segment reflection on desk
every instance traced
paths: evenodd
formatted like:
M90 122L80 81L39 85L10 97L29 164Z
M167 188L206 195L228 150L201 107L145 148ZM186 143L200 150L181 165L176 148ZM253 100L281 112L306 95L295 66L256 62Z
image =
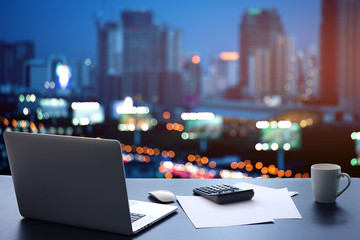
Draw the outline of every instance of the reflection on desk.
M275 224L266 224L200 229L194 227L180 207L178 213L134 236L126 236L104 232L27 219L23 219L19 214L11 177L7 176L0 176L0 239L14 240L19 239L25 240L33 239L124 239L230 239L250 239L308 239L359 239L358 223L360 222L360 178L353 178L351 187L333 204L320 204L315 202L312 194L310 179L191 179L127 179L129 198L137 200L151 201L147 193L154 189L168 189L177 195L192 195L192 189L200 186L224 183L229 184L234 184L240 181L275 188L286 188L299 192L298 196L292 198L303 218L301 221L293 220L275 220Z

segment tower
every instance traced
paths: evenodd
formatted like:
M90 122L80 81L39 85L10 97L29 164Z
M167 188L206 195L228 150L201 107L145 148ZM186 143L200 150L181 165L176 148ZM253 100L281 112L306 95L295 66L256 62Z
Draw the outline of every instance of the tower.
M240 39L239 45L240 55L240 80L239 82L241 86L243 91L248 89L249 81L249 57L255 53L256 49L270 49L272 45L274 35L283 33L283 26L279 15L276 10L248 9L243 15L241 23L239 27Z
M320 103L328 105L338 105L342 112L347 114L360 116L360 73L358 69L360 65L360 33L359 29L360 23L360 1L354 0L322 0L322 17L321 28L320 51Z

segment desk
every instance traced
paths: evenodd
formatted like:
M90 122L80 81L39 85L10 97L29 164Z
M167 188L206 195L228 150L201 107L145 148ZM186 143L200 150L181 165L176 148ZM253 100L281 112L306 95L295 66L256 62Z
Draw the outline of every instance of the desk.
M302 220L275 220L276 223L201 229L196 230L179 205L178 212L136 235L130 237L121 235L45 222L28 219L24 219L19 215L11 177L7 176L0 176L0 239L12 240L19 239L25 240L32 239L91 239L147 239L151 240L162 239L199 239L249 239L253 240L274 239L310 240L315 239L359 239L360 233L360 178L353 178L351 187L343 195L339 197L336 204L319 204L314 201L311 190L311 179L213 179L209 180L199 179L127 179L129 199L150 201L147 192L156 189L169 189L177 195L192 195L192 188L206 185L222 183L234 184L240 181L276 188L282 188L286 187L290 190L299 192L298 196L292 197L303 218Z

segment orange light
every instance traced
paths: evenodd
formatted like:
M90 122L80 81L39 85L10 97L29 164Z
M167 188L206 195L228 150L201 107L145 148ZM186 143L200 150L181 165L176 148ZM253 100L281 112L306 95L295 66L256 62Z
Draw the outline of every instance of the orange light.
M163 113L163 118L166 119L170 119L171 116L170 112L166 111Z
M166 126L167 130L169 130L169 131L173 129L173 127L172 123L167 123Z
M154 150L150 148L149 148L147 152L147 154L151 156L154 155Z
M18 124L16 120L14 118L12 121L12 125L15 129L16 128Z
M144 148L138 147L137 146L136 151L138 154L142 154L144 152L143 149Z
M170 172L169 173L168 171L165 175L165 177L169 179L174 177L173 176Z
M144 156L144 162L148 163L149 161L150 163L150 157L148 156Z
M3 122L6 127L9 125L9 121L6 117Z
M32 122L30 124L30 129L34 131L36 129L36 125Z
M246 167L246 171L251 172L253 169L253 165L249 164L247 165L246 165L245 169Z
M261 162L257 162L255 165L256 169L261 169L263 167L263 163Z
M236 169L238 165L237 162L232 162L231 164L231 168L234 169Z
M227 59L227 61L232 60L238 60L239 58L239 54L236 52L222 52L221 51L220 56L221 59L226 61Z
M126 145L124 148L126 152L130 153L132 150L132 149L130 145Z
M274 175L275 173L276 171L277 173L275 165L274 166L273 164L269 166L268 169L269 173Z
M280 177L280 178L284 177L285 173L284 170L279 170L278 173L278 177Z
M154 155L158 156L159 154L160 156L160 150L157 148L155 148L154 151Z
M201 60L199 56L198 55L194 55L192 58L192 62L195 64L199 64Z
M171 150L169 152L168 150L168 155L170 158L174 158L175 156L175 152Z
M179 128L178 131L181 132L184 130L184 126L181 124L179 124Z
M163 150L165 151L162 151L161 155L165 158L166 157L168 157L168 155L167 151Z
M216 162L215 161L211 161L209 164L210 169L211 168L215 168L216 166Z
M202 165L203 164L207 164L209 161L210 160L206 157L202 157L201 160Z
M304 173L302 177L305 178L309 178L310 177L309 173Z
M178 123L174 123L173 125L173 129L177 131L179 130L179 124Z
M296 175L295 173L295 178L301 178L302 174L301 173L297 173Z
M188 155L187 159L191 162L193 162L195 160L195 156L191 154L189 155Z
M267 167L263 167L261 170L262 175L263 174L267 174L268 172L268 168Z
M238 163L238 168L241 169L243 169L245 167L245 163L241 161Z
M246 165L251 164L251 161L249 160L245 160L244 163Z
M285 173L285 177L291 177L292 173L292 171L291 170L287 170Z

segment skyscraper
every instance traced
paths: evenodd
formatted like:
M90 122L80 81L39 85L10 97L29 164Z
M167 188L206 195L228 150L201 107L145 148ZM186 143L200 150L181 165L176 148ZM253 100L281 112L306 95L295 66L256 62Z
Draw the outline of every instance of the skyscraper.
M344 113L360 116L360 74L359 70L360 62L360 26L360 1L356 0L322 0L322 15L320 49L320 60L321 64L320 73L320 102L323 104L334 105L338 105Z
M296 52L295 39L285 34L279 34L274 36L273 51L272 68L273 72L272 83L272 88L271 95L280 95L282 98L293 99L297 97L298 91L298 72L297 59Z
M322 17L320 33L320 77L321 81L320 88L320 103L330 105L336 105L338 102L338 80L337 82L338 74L338 65L339 61L338 54L339 39L338 38L339 34L337 32L339 29L338 25L339 13L337 9L337 4L338 0L322 0Z
M248 89L249 79L248 73L249 71L249 57L255 53L256 49L271 49L274 35L283 33L283 26L279 15L276 10L249 9L243 14L242 21L239 27L239 31L240 35L239 39L240 61L240 85L242 86L242 90Z
M0 42L0 92L5 91L10 91L14 88L25 88L29 87L29 83L25 82L25 78L24 65L25 61L34 58L35 54L35 50L34 43L29 41L21 41L23 42L8 43Z
M177 107L181 106L182 102L182 89L183 87L181 75L181 67L180 63L181 57L181 39L182 35L180 29L170 29L166 28L164 34L166 34L166 66L165 71L160 71L159 82L159 104L162 105L165 110L170 111L174 110Z
M249 93L257 99L262 99L266 95L270 95L272 91L271 78L272 80L271 63L271 53L270 49L255 49L254 54L249 57L249 75L248 79L249 85Z
M106 115L110 115L112 101L121 99L121 86L123 71L123 31L120 22L108 22L103 27L99 24L97 25L98 35L98 87L97 91L99 95L100 100L105 106L105 111Z
M202 95L205 97L217 97L222 96L227 89L236 85L238 81L238 60L239 56L237 52L221 52L219 56L215 56L211 58L210 67L210 71L204 79L204 83L202 87Z
M182 85L180 72L181 38L181 31L177 29L169 29L165 24L155 24L153 21L153 13L149 11L122 11L120 21L107 23L102 27L98 23L98 60L99 64L98 81L100 101L105 104L107 116L110 112L112 101L123 99L128 96L133 98L135 102L142 101L148 103L153 103L165 105L169 109L179 105L181 101L181 92Z
M166 52L166 32L164 26L160 25L155 25L153 22L153 14L149 11L126 11L122 13L122 19L124 31L124 74L121 89L123 97L128 96L133 96L135 101L142 100L156 103L159 99L159 85L158 76L159 72L165 70Z
M199 103L200 99L201 89L201 64L200 66L201 59L196 53L188 52L184 53L184 57L182 61L183 70L182 72L183 90L182 88L183 94L183 103L185 107L191 107L195 106Z
M360 116L360 73L359 69L360 63L360 1L354 0L344 0L340 1L338 0L339 5L337 9L339 12L339 20L338 25L339 29L338 34L338 55L339 59L338 64L339 71L338 72L338 79L340 83L340 107L348 114Z

